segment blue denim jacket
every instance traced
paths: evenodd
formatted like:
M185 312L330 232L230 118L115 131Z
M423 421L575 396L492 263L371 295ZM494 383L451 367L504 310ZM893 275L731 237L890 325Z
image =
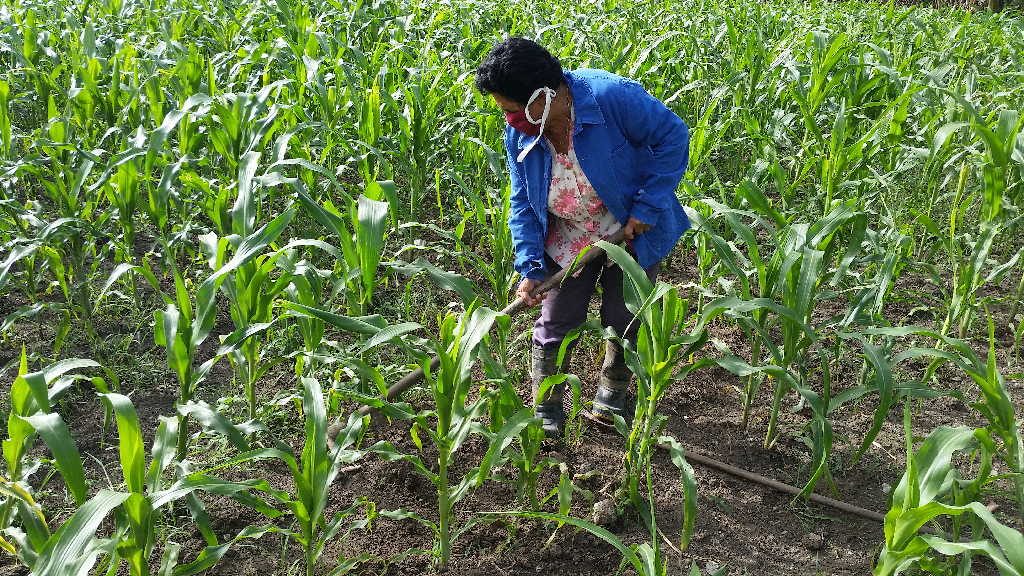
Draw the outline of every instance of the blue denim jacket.
M675 193L688 163L689 133L687 125L660 101L648 94L640 84L605 71L582 69L563 73L572 95L575 114L573 142L581 168L610 212L625 226L631 216L651 226L650 230L636 237L631 244L638 263L646 268L668 255L690 223ZM515 269L525 278L540 280L547 276L544 259L548 220L548 196L552 156L545 138L519 163L516 158L536 137L526 135L506 125L505 142L511 181L511 209L509 224L515 246Z

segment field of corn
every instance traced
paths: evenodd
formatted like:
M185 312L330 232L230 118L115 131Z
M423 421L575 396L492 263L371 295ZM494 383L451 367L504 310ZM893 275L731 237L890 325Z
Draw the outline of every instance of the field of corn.
M1024 330L1024 21L1017 16L856 3L708 1L258 0L0 0L0 412L0 575L346 574L849 574L1024 574L1024 459L1021 342ZM636 79L691 125L690 167L678 191L694 222L653 286L623 250L607 249L624 268L643 325L628 361L636 374L637 408L630 427L598 431L579 417L594 389L601 326L583 326L578 360L561 376L574 392L564 448L551 451L533 417L527 371L532 315L502 316L516 286L501 112L473 88L473 72L491 46L509 34L536 38L571 68L598 67ZM796 499L686 462L689 452L707 455L804 488ZM441 360L422 385L391 401L384 390L437 353ZM815 492L885 513L884 522L858 518L806 502Z

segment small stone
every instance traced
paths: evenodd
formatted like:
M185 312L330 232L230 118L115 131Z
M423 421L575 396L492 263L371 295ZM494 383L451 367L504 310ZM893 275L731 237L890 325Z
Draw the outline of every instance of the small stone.
M820 534L812 533L805 536L804 540L804 544L806 548L812 551L820 551L824 546L824 537Z
M883 483L881 487L883 494L887 495L891 493L892 489L891 485L887 483Z
M595 524L606 528L613 525L617 519L617 514L615 502L612 498L606 498L594 504L592 511L592 519Z
M708 561L705 566L705 571L710 574L714 574L716 572L721 568L720 564L714 561Z

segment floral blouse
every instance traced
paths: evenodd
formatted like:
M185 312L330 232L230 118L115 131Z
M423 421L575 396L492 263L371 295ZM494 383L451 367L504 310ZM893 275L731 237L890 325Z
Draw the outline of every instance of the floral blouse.
M622 226L609 211L598 196L581 168L570 137L569 148L566 154L556 153L552 145L553 157L548 197L549 223L545 249L548 255L562 268L569 266L581 251L598 240L618 230Z

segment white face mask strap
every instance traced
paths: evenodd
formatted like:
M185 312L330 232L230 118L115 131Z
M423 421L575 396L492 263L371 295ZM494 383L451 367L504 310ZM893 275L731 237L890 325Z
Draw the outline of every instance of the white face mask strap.
M534 91L527 103L525 110L525 117L531 124L540 125L540 131L536 139L518 155L517 161L522 162L525 157L541 139L551 107L551 103L557 94L554 90L547 87L541 87ZM530 111L530 107L533 103L542 93L545 98L545 105L540 119L538 120L533 118Z
M541 87L534 92L528 101L525 113L527 120L533 124L540 124L542 130L549 114L551 102L556 97L557 93L553 90L547 87ZM545 105L543 110L541 119L537 120L533 118L530 112L530 106L542 93L545 98Z

